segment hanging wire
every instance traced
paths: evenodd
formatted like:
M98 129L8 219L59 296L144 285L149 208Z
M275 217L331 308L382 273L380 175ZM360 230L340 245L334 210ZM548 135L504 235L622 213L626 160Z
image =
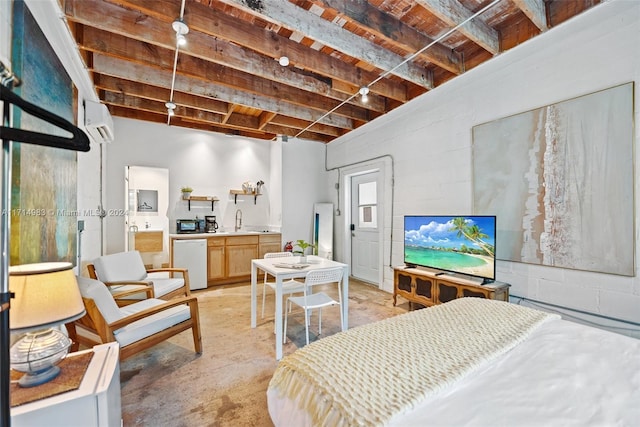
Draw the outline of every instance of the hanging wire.
M427 45L404 59L404 60L394 67L382 73L374 80L364 87L369 88L376 83L390 74L428 49L456 31L468 22L485 12L502 0L495 0L490 3L473 14L449 30ZM296 134L295 137L299 136L344 105L350 102L359 95L359 91L342 102L335 107L325 113L320 117Z
M175 81L177 68L177 64L179 51L179 46L177 40L176 41L176 47L175 51L173 68L172 75L171 87L170 92L169 103L175 105L173 102L174 89L175 85ZM168 114L167 123L169 126L172 114ZM170 109L170 107L167 108Z
M178 58L180 46L180 42L178 37L176 37L176 46L175 50L173 67L169 101L166 105L168 110L167 119L167 125L169 125L172 115L169 110L175 110L175 104L173 101L174 92ZM179 18L180 21L183 21L184 16L185 4L186 0L182 0L180 13ZM167 105L174 105L173 109Z

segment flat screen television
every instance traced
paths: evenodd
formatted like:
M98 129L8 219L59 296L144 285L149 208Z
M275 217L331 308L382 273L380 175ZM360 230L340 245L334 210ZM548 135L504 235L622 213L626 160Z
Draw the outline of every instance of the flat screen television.
M420 266L440 270L442 275L447 272L482 278L485 283L495 280L495 260L496 216L448 216L412 215L404 217L404 261L407 266Z

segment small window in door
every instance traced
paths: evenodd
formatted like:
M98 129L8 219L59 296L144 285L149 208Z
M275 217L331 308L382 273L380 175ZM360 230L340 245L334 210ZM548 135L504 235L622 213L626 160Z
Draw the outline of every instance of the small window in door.
M359 216L359 228L377 228L377 183L374 181L365 183L358 184L358 189L359 197L358 204Z

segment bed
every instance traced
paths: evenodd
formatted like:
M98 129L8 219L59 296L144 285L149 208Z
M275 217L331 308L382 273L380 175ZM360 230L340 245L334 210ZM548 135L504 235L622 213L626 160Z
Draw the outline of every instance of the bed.
M280 361L267 390L268 409L275 426L333 426L376 425L399 426L549 426L636 426L640 425L640 340L563 320L559 316L505 302L475 298L463 298L426 309L415 311L329 336L297 350Z

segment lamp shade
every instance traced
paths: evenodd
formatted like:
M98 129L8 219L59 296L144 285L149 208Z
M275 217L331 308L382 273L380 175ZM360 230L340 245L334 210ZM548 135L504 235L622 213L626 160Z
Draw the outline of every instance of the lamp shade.
M9 289L14 295L10 307L10 328L12 332L27 332L68 323L85 315L85 309L71 263L61 262L50 262L13 266L9 267Z

